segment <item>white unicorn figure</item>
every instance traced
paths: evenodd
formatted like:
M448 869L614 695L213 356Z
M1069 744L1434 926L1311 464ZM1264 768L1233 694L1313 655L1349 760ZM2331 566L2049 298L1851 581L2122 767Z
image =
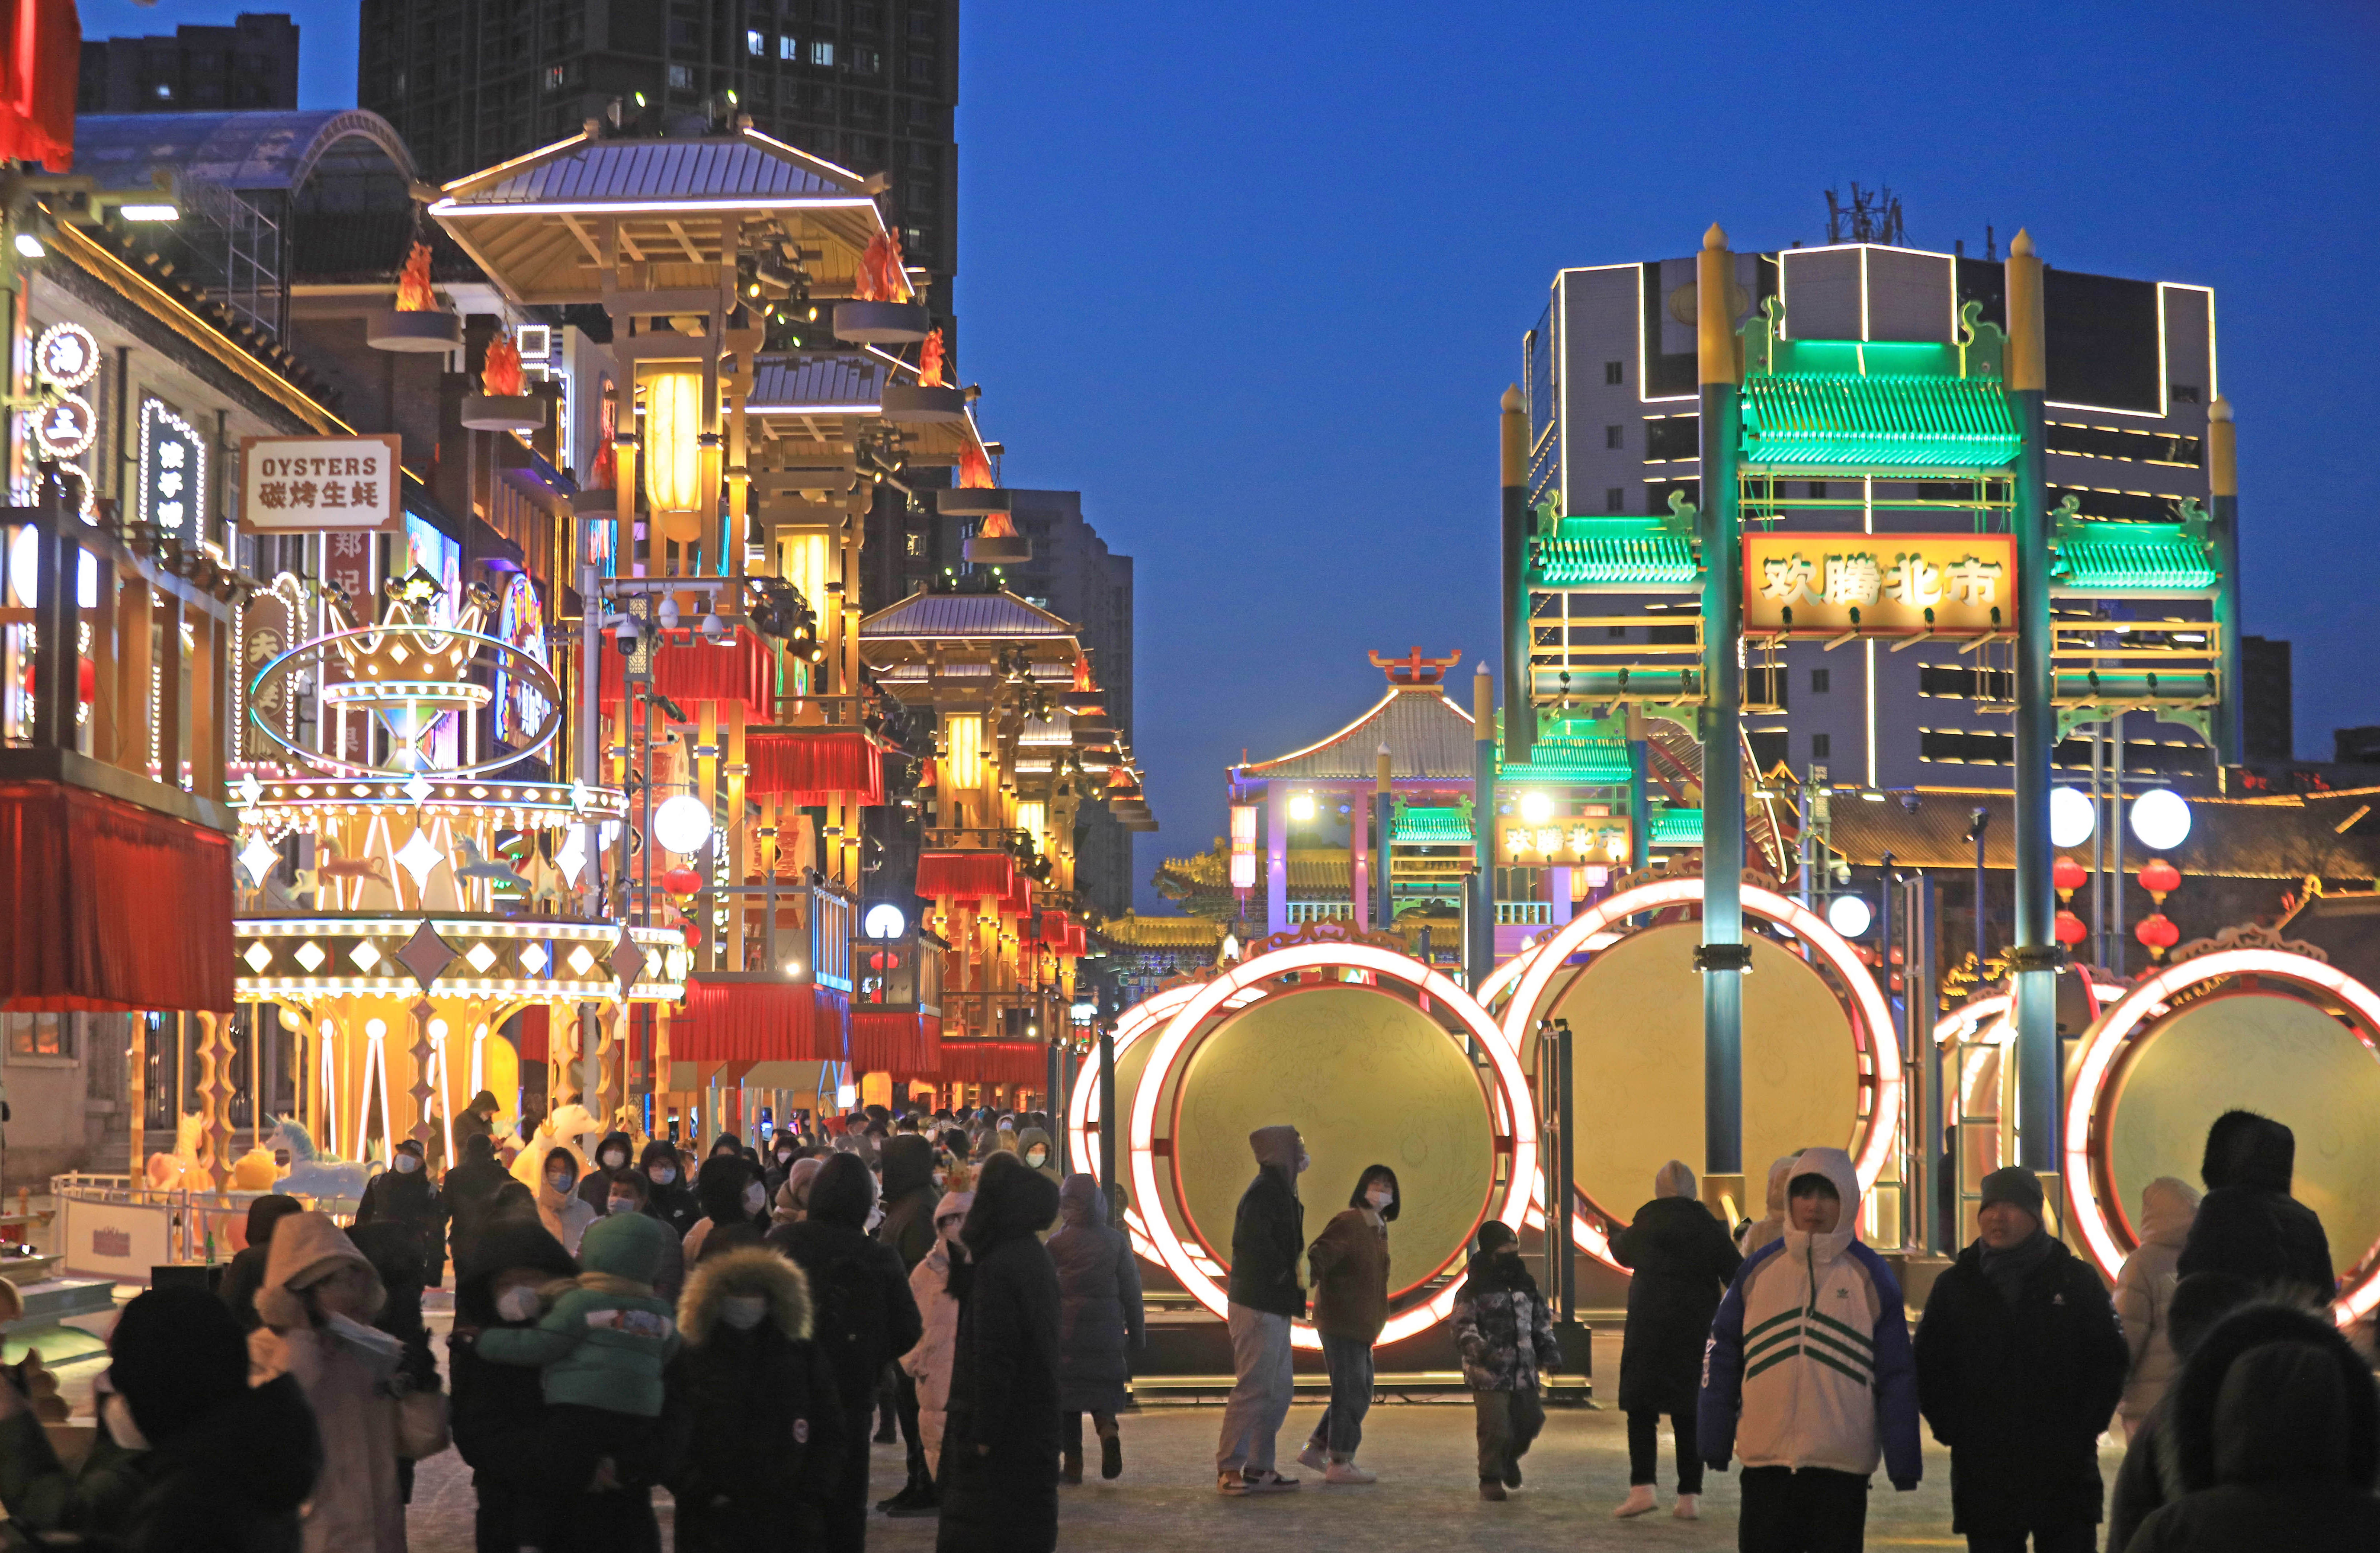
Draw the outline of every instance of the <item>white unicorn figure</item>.
M350 1203L360 1199L366 1183L374 1171L370 1165L333 1159L319 1152L307 1128L293 1119L267 1118L274 1123L267 1147L288 1154L289 1170L273 1189L289 1195L311 1197L319 1201L343 1200Z

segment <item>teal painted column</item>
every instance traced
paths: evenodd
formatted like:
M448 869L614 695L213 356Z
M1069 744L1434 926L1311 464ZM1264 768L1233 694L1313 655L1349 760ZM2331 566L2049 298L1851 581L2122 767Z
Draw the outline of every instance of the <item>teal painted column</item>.
M1494 882L1494 843L1497 795L1496 712L1494 680L1485 662L1476 666L1474 681L1475 757L1474 822L1475 860L1468 933L1463 952L1467 988L1475 989L1482 985L1494 965L1496 895Z
M2220 764L2236 765L2245 761L2242 703L2236 443L2233 410L2228 399L2216 397L2209 410L2210 529L2219 575L2214 613L2219 642L2219 702L2214 729Z
M1703 977L1705 1054L1705 1175L1713 1193L1742 1174L1742 969L1746 964L1740 887L1744 861L1743 800L1740 750L1742 569L1736 468L1739 447L1739 361L1729 301L1734 266L1724 232L1714 223L1698 257L1697 305L1700 393L1700 470L1705 699L1701 730L1704 747L1704 940L1696 957Z
M2011 243L2005 273L2009 334L2007 380L2022 439L2014 482L2011 520L2016 540L2016 686L2014 792L2014 943L2010 954L2017 1025L2019 1162L2046 1177L2058 1171L2059 1086L2055 979L2060 953L2054 939L2055 904L2049 798L2056 725L2050 656L2053 643L2044 431L2046 360L2042 265L2028 234L2022 231Z

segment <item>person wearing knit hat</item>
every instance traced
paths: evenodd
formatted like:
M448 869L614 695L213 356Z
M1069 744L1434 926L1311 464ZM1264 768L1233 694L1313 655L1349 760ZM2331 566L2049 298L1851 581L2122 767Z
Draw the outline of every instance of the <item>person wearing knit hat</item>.
M1537 1389L1539 1376L1558 1367L1561 1354L1553 1334L1549 1307L1521 1258L1516 1232L1500 1221L1488 1219L1475 1233L1475 1249L1451 1310L1451 1331L1460 1353L1465 1382L1474 1393L1479 1493L1484 1500L1501 1501L1523 1482L1519 1462L1543 1426L1544 1413Z
M2036 1548L2085 1547L2095 1543L2104 1498L2096 1443L2119 1401L2131 1355L2098 1272L2046 1231L2043 1183L2030 1170L2011 1165L1984 1177L1977 1218L1978 1236L1933 1285L1914 1342L1920 1406L1937 1439L1952 1450L1953 1528L1977 1547L2021 1547L2029 1535Z

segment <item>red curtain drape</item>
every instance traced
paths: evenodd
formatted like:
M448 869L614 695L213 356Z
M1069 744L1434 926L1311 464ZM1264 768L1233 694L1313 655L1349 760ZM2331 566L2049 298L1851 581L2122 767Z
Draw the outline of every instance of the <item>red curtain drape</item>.
M896 1079L934 1079L941 1072L939 1018L922 1013L857 1011L852 1013L851 1063L855 1074L885 1072Z
M670 1029L672 1060L698 1062L816 1060L846 1062L850 1016L847 1000L843 993L804 983L710 981L698 978L689 984L682 1011L673 1013Z
M1071 925L1065 913L1062 911L1044 910L1039 916L1040 932L1038 941L1043 945L1062 950L1068 940Z
M550 1010L542 1005L523 1010L513 1033L517 1055L522 1062L549 1062Z
M837 798L867 807L884 803L881 752L858 730L814 733L755 733L747 738L747 796L756 799L770 798L793 806L823 804Z
M0 18L5 18L6 38L0 53L0 157L40 161L50 173L71 172L81 42L76 0L0 0Z
M916 892L923 898L948 896L965 900L986 896L1000 898L1007 896L1016 883L1013 857L1002 852L943 852L930 851L920 854Z
M0 783L0 1007L14 1012L229 1011L236 1005L231 838L212 830L89 790L46 782Z
M1048 1083L1047 1046L1035 1041L946 1040L941 1043L940 1081L1018 1086L1038 1089Z
M743 700L755 722L767 722L774 713L775 652L754 632L739 625L729 641L714 645L696 631L662 632L653 658L653 689L658 693L682 704L703 700ZM607 713L620 702L625 658L607 645L601 652L600 702Z

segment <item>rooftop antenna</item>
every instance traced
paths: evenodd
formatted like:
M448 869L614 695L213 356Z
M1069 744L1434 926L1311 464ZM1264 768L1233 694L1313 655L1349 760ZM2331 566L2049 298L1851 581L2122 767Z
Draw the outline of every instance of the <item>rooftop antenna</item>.
M1986 261L1997 261L1998 257L1997 251L1996 233L1993 224L1986 223Z
M1825 191L1828 210L1828 243L1871 243L1886 246L1907 246L1900 200L1887 185L1867 188L1852 181L1848 202L1835 188Z

